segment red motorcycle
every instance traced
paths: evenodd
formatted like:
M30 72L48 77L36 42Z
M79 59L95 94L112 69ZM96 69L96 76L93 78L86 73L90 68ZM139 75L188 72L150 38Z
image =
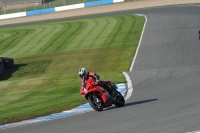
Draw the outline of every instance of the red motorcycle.
M103 87L99 85L96 85L94 86L87 83L86 82L86 87L84 89L80 88L80 94L87 99L90 105L94 110L98 111L102 111L103 109L104 108L109 107L113 104L118 107L121 107L125 105L125 100L121 93L118 91L117 90L117 86L109 81L104 81L104 84L111 86L112 92L112 94L109 94L107 90Z

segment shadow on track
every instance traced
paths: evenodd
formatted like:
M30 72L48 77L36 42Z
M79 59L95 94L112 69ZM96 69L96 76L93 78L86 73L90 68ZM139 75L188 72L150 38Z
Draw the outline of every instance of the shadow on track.
M126 107L135 105L147 103L159 100L157 98L155 99L151 99L139 101L127 103L123 106ZM104 111L117 108L119 107L113 106L111 107L104 110ZM121 108L123 108L122 106Z
M144 100L135 102L127 103L126 103L124 107L130 106L134 105L147 103L150 102L157 101L159 99L151 99L147 100Z

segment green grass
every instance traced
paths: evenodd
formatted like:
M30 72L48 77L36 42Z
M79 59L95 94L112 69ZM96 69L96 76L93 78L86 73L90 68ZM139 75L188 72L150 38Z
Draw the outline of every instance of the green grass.
M124 77L122 74L123 71L128 71L130 65L138 44L145 19L143 17L131 15L124 15L122 16L117 16L88 19L76 21L69 21L26 26L19 27L5 28L0 30L0 56L14 58L15 64L15 68L12 70L7 72L0 76L0 124L8 123L35 117L45 115L70 109L87 102L79 93L80 79L78 75L78 69L85 66L88 70L97 72L101 77L102 80L109 79L118 83L126 82Z

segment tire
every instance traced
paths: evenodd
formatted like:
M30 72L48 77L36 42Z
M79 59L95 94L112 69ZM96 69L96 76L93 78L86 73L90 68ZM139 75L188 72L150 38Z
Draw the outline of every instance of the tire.
M116 93L116 99L114 103L115 106L119 107L123 107L125 104L125 100L121 93L117 91L116 90L117 95Z
M103 99L102 101L101 97L97 96L99 95L93 94L88 96L88 101L90 105L94 110L98 111L102 111L104 106Z

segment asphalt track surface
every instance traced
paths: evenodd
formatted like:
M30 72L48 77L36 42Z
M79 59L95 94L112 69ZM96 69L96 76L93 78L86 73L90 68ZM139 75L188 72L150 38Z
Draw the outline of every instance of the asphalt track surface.
M51 121L43 122L0 130L0 133L107 133L183 133L200 130L200 65L200 41L198 38L197 34L200 27L200 6L179 6L165 7L117 12L117 14L144 14L148 19L139 50L135 63L131 72L127 72L132 81L133 89L133 94L126 102L125 107L119 108L114 107L101 112L94 111ZM116 13L111 13L107 14L101 14L98 16L112 15L116 15Z

